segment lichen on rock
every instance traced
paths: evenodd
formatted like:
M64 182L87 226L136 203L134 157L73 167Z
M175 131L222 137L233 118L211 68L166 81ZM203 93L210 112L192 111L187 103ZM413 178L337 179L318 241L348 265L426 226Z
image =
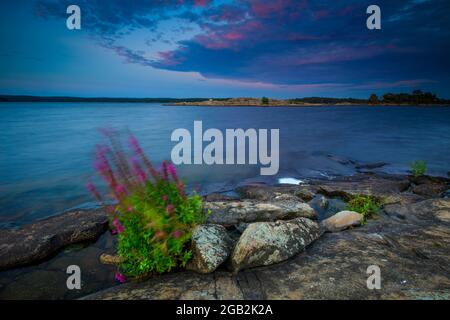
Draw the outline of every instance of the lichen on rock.
M230 264L231 269L236 272L243 269L274 264L285 260L300 252L320 236L320 226L315 222L306 218L297 218L292 220L284 221L251 223L244 231L236 245L232 254Z
M187 269L201 273L210 273L214 271L229 257L233 243L232 239L228 236L226 229L222 225L208 224L198 226L193 230L192 237L192 244L193 256L191 260L187 265Z
M297 199L291 198L288 199L285 198L277 200L277 199L267 202L260 202L252 200L231 201L219 202L208 202L204 204L204 208L211 210L212 214L208 218L207 222L229 226L241 223L242 222L248 223L257 222L274 221L284 219L291 219L299 217L314 218L316 217L316 212L311 206Z

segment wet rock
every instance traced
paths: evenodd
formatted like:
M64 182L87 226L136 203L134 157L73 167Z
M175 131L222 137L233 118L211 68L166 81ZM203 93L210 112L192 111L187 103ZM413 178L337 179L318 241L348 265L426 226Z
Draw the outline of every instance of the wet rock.
M385 166L389 164L384 162L379 162L377 163L359 164L355 166L356 169L361 170L371 170L384 167Z
M369 220L363 228L350 229L345 232L327 233L323 235L308 247L307 251L278 264L245 270L235 274L222 271L217 271L212 274L198 274L190 272L181 272L156 277L140 283L131 283L114 287L86 297L88 299L340 299L441 299L450 296L449 268L450 264L450 199L432 199L414 203L386 205L378 220ZM368 290L366 286L367 276L367 268L372 265L379 265L382 273L382 290Z
M333 181L314 181L307 185L291 187L264 187L271 200L278 193L295 194L297 190L309 190L313 194L327 186L329 191L351 195L365 192L382 197L385 205L376 220L369 220L363 228L352 228L345 232L325 233L308 247L307 251L277 264L244 270L236 274L216 270L213 274L198 274L190 272L182 272L160 276L141 283L131 283L119 286L88 296L89 299L305 299L442 299L450 296L449 266L450 262L450 199L432 199L426 200L421 196L407 192L410 184L405 177L389 176L382 176L378 175L358 175ZM371 265L379 265L382 273L382 290L368 290L366 286L367 276L367 268ZM335 199L329 196L330 206Z
M329 202L327 198L323 196L322 195L319 199L319 203L318 203L321 208L323 209L327 209L327 208L329 204Z
M343 165L348 165L355 164L355 161L354 161L350 159L334 155L330 154L328 154L327 157L328 158L339 163Z
M243 269L274 264L288 259L301 251L320 236L320 228L318 224L307 218L299 218L287 221L263 222L250 224L245 230L236 244L231 257L231 269L236 272Z
M84 297L85 300L97 300L101 299L106 300L163 300L167 299L180 300L243 300L244 296L236 277L227 272L216 272L213 274L199 274L188 271L177 273L167 274L153 278L143 282L135 283L131 282L118 286Z
M229 196L224 194L218 193L211 193L213 194L209 194L203 197L204 201L225 201L234 200L237 198Z
M337 213L341 211L345 211L347 206L347 203L343 201L338 198L334 198L336 199L330 199L328 200L327 213L329 214L328 217Z
M447 187L445 184L439 183L425 183L427 184L422 184L413 186L412 191L413 193L424 197L428 197L435 198L439 197L446 191Z
M238 188L237 191L241 196L243 198L259 200L266 201L272 198L273 197L273 193L272 189L265 185L259 184L253 184L244 186Z
M283 219L290 219L298 217L316 218L316 213L313 208L307 204L298 200L292 198L289 200L284 200L269 202L257 202L253 200L234 201L222 202L208 202L204 203L204 209L209 209L212 213L207 219L207 223L219 224L227 226L235 225L241 222L249 223L254 222L273 221Z
M409 188L410 184L409 180L404 177L385 177L374 175L361 174L353 177L346 177L332 181L317 182L309 188L314 188L319 193L329 197L339 197L343 199L348 200L354 196L362 194L365 195L371 195L380 198L382 198L394 195L398 195Z
M99 237L108 227L108 213L103 209L95 210L83 210L70 212L26 225L19 229L3 230L0 233L0 270L6 269L33 263L40 261L68 245L86 241L92 241Z
M312 200L314 198L315 194L316 193L312 191L305 188L306 189L301 189L297 191L296 195L304 201L308 202Z
M109 265L117 265L121 264L124 260L124 259L117 255L112 255L104 253L100 255L99 259L102 264Z
M326 219L321 222L321 226L327 231L332 232L337 232L350 228L348 227L356 226L360 225L364 220L363 215L353 211L341 211L330 217Z
M187 269L200 273L210 273L214 271L229 257L233 243L230 237L228 236L227 231L222 225L207 224L198 226L193 230L192 237L192 246L193 256L191 260L188 264Z
M385 213L390 216L399 219L418 223L422 223L425 221L429 221L437 223L450 222L450 199L429 199L417 203L406 205L390 205L385 207L384 210Z

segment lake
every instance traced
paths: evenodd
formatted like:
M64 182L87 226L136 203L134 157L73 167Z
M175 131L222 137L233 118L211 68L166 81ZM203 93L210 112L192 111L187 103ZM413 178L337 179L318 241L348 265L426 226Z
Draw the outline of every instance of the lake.
M129 130L138 138L143 149L156 165L169 157L175 143L170 140L172 131L178 128L192 129L195 120L202 120L204 130L211 128L225 129L250 128L280 129L280 169L278 175L271 177L259 177L259 166L241 165L208 166L204 165L186 165L179 167L180 175L187 179L190 187L200 187L201 192L226 191L241 183L254 181L277 182L279 178L329 178L342 175L350 175L356 172L355 165L349 165L348 159L361 164L384 162L388 164L378 169L390 173L407 173L411 163L415 160L426 160L429 174L445 176L450 169L450 107L369 107L365 106L311 107L294 108L290 107L171 107L157 104L123 103L0 103L0 227L12 227L57 214L67 209L89 207L95 204L85 188L86 181L96 175L92 164L95 145L104 141L98 128L114 128L125 133Z

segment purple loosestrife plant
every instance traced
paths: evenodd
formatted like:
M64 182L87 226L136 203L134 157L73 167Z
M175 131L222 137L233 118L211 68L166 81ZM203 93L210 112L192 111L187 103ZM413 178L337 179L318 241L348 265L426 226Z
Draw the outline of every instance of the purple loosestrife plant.
M118 236L118 245L117 252L123 262L119 265L120 273L119 281L125 281L125 277L136 278L141 278L154 273L161 273L184 267L192 255L190 248L191 232L194 226L202 222L206 216L202 210L202 204L201 197L195 193L191 195L186 195L184 182L180 180L173 164L166 161L162 163L160 173L155 169L134 136L130 135L129 142L132 155L128 155L121 145L119 136L109 129L105 135L109 140L109 144L97 146L94 165L98 173L103 179L111 192L107 195L115 200L116 204L110 207L111 213L111 225L112 233ZM102 198L93 184L89 182L86 187L100 203Z

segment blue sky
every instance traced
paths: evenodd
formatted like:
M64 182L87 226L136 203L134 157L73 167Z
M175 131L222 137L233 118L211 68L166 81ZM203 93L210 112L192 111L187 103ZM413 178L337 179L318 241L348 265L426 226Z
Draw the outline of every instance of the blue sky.
M284 98L312 96L351 97L366 97L371 93L408 92L418 88L436 93L442 97L450 98L450 2L446 0L381 0L376 2L361 0L318 0L238 0L234 1L190 0L121 1L79 0L62 1L48 0L3 0L0 4L0 94L14 94L128 97L215 97L266 96ZM382 13L382 30L369 31L366 27L366 8L373 3L379 5ZM67 30L66 25L66 9L71 3L80 6L82 15L81 30Z

